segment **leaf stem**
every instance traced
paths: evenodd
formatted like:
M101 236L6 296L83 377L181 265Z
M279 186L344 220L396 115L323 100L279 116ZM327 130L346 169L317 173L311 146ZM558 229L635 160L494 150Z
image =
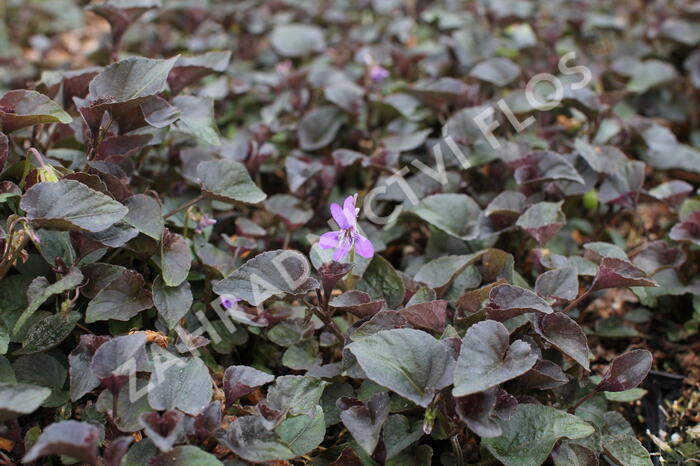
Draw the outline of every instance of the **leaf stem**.
M169 217L173 215L194 205L204 199L204 195L200 193L200 195L174 209L167 213L163 216L164 219Z
M464 466L463 454L462 451L461 446L459 442L458 435L453 435L450 440L455 457L457 466Z
M600 391L598 387L597 387L592 391L584 396L571 407L568 409L568 413L571 414L575 414L576 409L585 402L591 398L595 395Z
M592 291L590 288L582 294L577 298L570 303L567 307L563 309L562 313L567 313L577 305L584 299L590 295Z

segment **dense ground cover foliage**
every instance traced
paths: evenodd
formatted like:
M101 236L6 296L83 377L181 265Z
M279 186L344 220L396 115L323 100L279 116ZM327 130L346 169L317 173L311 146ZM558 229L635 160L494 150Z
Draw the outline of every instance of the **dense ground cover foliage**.
M7 0L0 8L0 295L0 455L4 465L32 461L115 465L364 464L640 465L699 460L697 334L700 317L698 250L700 243L700 91L700 6L689 2L521 1L321 0L287 1Z

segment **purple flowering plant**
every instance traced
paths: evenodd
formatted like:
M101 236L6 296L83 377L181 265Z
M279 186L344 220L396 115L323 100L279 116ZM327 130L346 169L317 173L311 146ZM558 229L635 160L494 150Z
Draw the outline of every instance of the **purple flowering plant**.
M0 25L0 464L195 465L309 464L383 466L449 464L524 466L693 464L699 462L696 341L700 330L700 115L697 108L700 79L700 10L694 2L534 2L327 1L165 2L157 0L46 0L4 2ZM533 78L562 84L561 99L544 111L528 90ZM576 87L586 70L590 83Z
M330 204L330 211L333 219L337 224L340 230L325 233L320 237L319 246L323 249L335 249L333 256L334 261L342 261L348 253L352 251L356 252L361 256L368 259L374 255L374 248L370 240L359 231L357 223L357 219L360 209L356 206L357 194L346 197L342 207L336 203Z

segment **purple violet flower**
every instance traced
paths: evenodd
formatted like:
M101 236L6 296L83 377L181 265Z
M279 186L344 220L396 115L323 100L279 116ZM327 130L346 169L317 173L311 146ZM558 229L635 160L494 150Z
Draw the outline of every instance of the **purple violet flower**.
M195 230L197 233L201 233L205 230L204 229L217 223L217 219L210 218L205 214L201 216L201 217L198 221Z
M230 296L222 296L220 300L220 304L221 304L223 308L228 310L235 306L237 302L241 301L241 299L228 295Z
M358 232L357 225L357 215L360 209L355 207L357 194L353 196L348 196L345 200L342 208L336 203L331 204L330 209L333 218L341 229L338 231L325 233L320 237L319 246L323 249L336 248L332 259L337 262L343 259L348 252L354 247L355 251L361 256L365 258L371 258L375 252L372 244L369 239Z
M386 79L389 75L389 71L383 67L379 65L372 65L370 68L370 77L373 82L378 83Z

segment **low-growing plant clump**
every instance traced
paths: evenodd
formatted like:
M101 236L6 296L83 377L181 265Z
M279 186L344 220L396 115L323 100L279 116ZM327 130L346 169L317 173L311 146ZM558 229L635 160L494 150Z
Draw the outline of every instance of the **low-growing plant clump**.
M332 0L278 1L8 0L0 30L0 452L1 464L180 465L304 464L327 465L615 465L680 464L700 460L697 337L700 314L700 195L700 7L692 2L604 2Z

